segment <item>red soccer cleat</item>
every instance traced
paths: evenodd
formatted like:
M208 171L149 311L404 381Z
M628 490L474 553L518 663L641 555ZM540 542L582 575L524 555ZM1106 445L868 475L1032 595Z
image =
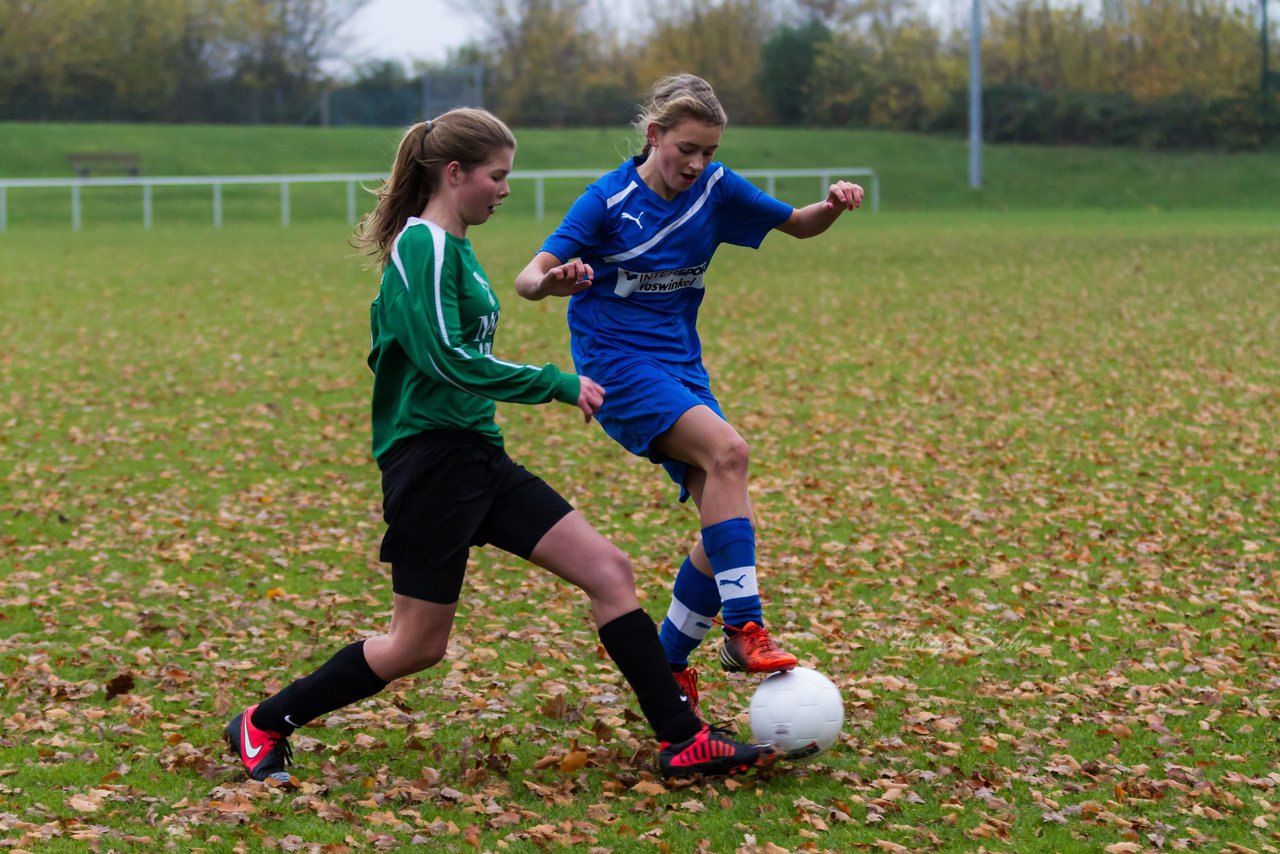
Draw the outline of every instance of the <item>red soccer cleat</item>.
M729 633L722 643L720 650L720 659L723 670L731 672L742 672L769 673L790 670L797 666L797 660L795 656L778 648L765 628L754 622L748 622L742 627L724 626Z
M239 714L228 723L224 735L231 750L236 752L246 771L252 779L264 781L269 778L284 782L290 780L290 774L285 770L285 766L292 763L292 752L286 737L274 732L260 729L253 725L251 718L256 705L248 708Z
M684 777L698 775L729 775L741 772L758 765L771 763L776 756L771 748L737 742L724 730L704 725L700 731L690 738L677 744L663 742L659 754L659 768L664 777Z
M673 676L681 692L681 699L687 701L690 710L697 714L699 705L698 674L696 668L688 667L684 671L673 672Z

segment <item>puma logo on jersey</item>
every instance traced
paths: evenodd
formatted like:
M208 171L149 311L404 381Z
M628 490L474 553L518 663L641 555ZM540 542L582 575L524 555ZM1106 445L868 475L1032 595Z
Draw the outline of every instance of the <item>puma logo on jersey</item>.
M641 221L644 211L642 211L637 217L625 212L620 213L621 218L633 221L637 226L643 230L643 225Z

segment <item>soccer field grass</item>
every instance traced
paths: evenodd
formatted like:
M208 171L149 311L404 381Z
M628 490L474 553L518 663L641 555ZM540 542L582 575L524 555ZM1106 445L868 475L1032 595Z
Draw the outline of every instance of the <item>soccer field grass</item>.
M599 649L582 594L500 552L476 551L447 660L295 737L297 788L243 782L219 737L229 716L385 624L391 593L376 551L381 529L378 476L368 452L367 304L377 289L336 223L289 227L27 229L0 236L0 450L0 674L0 842L17 849L387 850L416 843L433 850L1016 851L1276 850L1280 845L1280 749L1276 740L1280 621L1280 237L1273 212L1080 212L852 215L812 242L771 235L759 252L724 248L710 270L701 326L708 365L727 416L750 443L765 614L786 646L841 687L847 707L843 739L815 760L729 781L663 784L651 775L652 746L625 685ZM646 610L660 619L674 568L696 532L696 517L655 467L627 456L569 406L499 407L511 455L552 483L632 557ZM569 367L563 301L521 302L509 284L551 224L503 213L471 236L504 305L496 355ZM743 729L753 678L719 673L709 644L698 652L706 713Z

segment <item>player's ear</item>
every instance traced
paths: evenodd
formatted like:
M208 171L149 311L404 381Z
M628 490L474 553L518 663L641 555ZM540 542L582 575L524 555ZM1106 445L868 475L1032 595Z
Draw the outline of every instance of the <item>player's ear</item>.
M647 144L651 147L656 147L662 130L656 123L651 122L647 125L646 134L646 138Z

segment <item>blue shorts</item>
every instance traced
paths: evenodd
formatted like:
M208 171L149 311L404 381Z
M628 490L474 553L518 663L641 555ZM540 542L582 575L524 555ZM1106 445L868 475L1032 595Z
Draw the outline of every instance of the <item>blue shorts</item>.
M685 481L688 465L664 455L652 447L654 441L673 426L684 413L695 406L706 405L723 420L725 416L708 385L673 375L663 364L639 358L614 361L606 366L593 364L594 371L581 371L605 388L605 400L596 417L607 434L630 452L663 466L673 481L681 487L679 501L686 501L689 496Z

